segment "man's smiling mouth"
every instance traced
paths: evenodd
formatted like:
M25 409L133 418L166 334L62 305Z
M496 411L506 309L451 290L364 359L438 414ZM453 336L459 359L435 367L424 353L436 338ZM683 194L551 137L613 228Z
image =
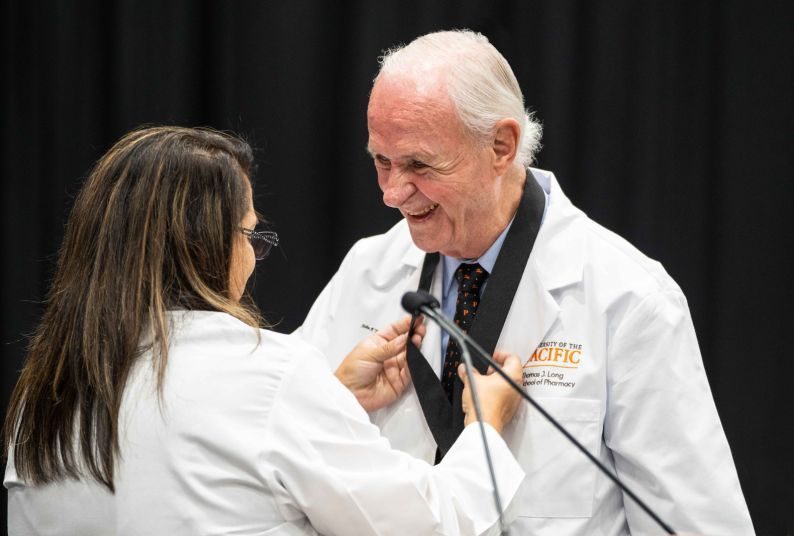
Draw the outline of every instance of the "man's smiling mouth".
M405 213L407 217L408 215L412 219L419 220L423 219L427 217L439 206L438 203L435 203L421 210L417 211L410 211L406 210Z

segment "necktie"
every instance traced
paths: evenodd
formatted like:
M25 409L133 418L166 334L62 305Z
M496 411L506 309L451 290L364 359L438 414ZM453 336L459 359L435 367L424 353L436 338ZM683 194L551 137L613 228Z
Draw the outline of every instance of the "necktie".
M458 284L458 293L454 321L464 332L468 333L473 323L480 300L480 291L488 275L487 271L478 264L470 264L462 263L454 273ZM454 381L457 374L457 368L461 361L461 351L454 339L450 338L447 347L441 378L441 382L448 399L452 401Z

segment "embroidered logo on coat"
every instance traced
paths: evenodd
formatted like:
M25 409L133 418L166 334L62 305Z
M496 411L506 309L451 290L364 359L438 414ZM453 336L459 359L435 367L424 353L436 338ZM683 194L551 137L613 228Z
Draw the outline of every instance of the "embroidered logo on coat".
M550 366L561 368L578 368L581 362L582 354L582 345L568 342L558 341L545 341L540 344L524 365L524 368Z
M523 381L524 386L539 386L565 388L572 389L576 383L573 378L567 377L574 371L558 370L562 369L578 369L583 359L583 349L581 344L561 341L543 341L524 364Z

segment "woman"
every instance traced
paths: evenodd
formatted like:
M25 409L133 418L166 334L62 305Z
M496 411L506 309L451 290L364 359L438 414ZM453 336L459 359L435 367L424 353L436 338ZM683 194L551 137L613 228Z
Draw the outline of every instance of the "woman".
M249 145L234 136L206 129L158 127L138 130L126 135L98 162L78 196L69 219L46 311L34 336L5 421L6 444L10 447L5 483L9 491L9 533L14 534L335 534L382 534L475 533L487 529L497 518L488 498L490 487L476 429L468 427L442 463L435 468L389 448L363 410L374 410L396 399L409 380L404 361L406 319L358 346L336 372L348 390L330 373L320 352L295 338L257 329L261 319L244 289L256 262L278 241L274 234L257 232L250 185L252 158ZM519 400L495 376L479 376L478 383L504 504L508 503L524 475L497 433L515 412ZM514 376L521 375L516 357L499 357Z

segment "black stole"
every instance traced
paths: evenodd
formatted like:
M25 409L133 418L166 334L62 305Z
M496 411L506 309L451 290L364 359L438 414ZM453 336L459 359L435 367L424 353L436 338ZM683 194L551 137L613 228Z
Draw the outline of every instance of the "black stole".
M528 169L524 192L512 224L507 234L487 283L487 290L482 297L473 323L469 333L489 354L493 353L539 231L545 205L545 196L541 188ZM417 394L427 423L442 455L446 454L463 429L464 417L461 404L462 382L456 376L454 387L452 405L447 399L436 373L418 348L408 342L407 360ZM429 292L435 270L440 258L439 253L430 253L425 255L418 289ZM486 365L474 358L474 365L482 374L487 369Z

